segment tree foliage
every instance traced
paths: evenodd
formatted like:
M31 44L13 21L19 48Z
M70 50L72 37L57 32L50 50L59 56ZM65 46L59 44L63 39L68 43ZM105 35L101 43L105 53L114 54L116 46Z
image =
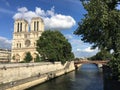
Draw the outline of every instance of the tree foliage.
M114 52L114 57L109 64L113 72L113 76L117 76L116 77L120 76L120 24L119 26L120 20L120 10L116 9L116 7L118 3L119 0L91 0L87 2L86 2L82 0L83 5L87 12L87 14L85 14L85 18L79 23L79 26L75 32L76 35L81 35L82 39L84 42L88 42L92 44L93 44L93 48L99 47L97 48L102 49L106 49L108 51L113 50Z
M27 52L25 58L24 57L24 62L28 62L27 63L31 61L32 61L33 58L30 52Z
M95 55L89 58L91 60L111 60L113 56L111 53L105 50L102 50Z
M35 62L40 62L41 60L40 56L37 54L35 60Z
M61 61L62 63L66 63L65 62L72 59L73 57L74 59L74 55L71 51L72 49L71 45L65 37L58 31L52 31L48 30L48 31L43 32L38 41L37 42L37 48L36 48L39 53L42 57L42 59L48 59L48 60L53 62L56 61Z

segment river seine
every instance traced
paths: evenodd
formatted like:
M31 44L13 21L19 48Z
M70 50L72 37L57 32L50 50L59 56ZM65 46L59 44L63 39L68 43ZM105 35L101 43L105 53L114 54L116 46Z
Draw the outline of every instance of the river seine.
M83 65L82 65L80 69L76 71L71 72L67 74L51 80L42 84L39 85L31 88L27 90L103 90L103 80L102 71L98 69L96 65L92 64L85 64Z

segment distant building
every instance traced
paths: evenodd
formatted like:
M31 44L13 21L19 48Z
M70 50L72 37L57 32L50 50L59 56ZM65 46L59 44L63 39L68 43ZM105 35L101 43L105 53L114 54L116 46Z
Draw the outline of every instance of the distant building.
M0 49L0 63L9 62L10 62L11 58L11 50L4 49Z
M15 20L14 25L13 41L12 42L12 54L11 59L12 57L12 62L18 62L23 61L25 57L27 52L30 52L33 58L33 62L36 57L37 52L36 49L36 42L39 38L44 30L44 23L42 19L38 17L36 18L32 18L30 25L30 27L27 21L23 19L19 19Z

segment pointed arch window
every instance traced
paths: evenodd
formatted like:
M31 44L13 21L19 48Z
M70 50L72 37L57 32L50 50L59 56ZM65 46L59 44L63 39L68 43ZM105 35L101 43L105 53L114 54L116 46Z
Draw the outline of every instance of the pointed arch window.
M21 42L20 44L20 49L21 47Z
M20 23L20 33L22 30L22 23Z
M36 31L36 22L34 22L34 31Z
M39 22L37 20L37 32L39 29Z
M18 42L17 44L17 49L18 47Z
M17 25L17 32L19 32L19 22Z

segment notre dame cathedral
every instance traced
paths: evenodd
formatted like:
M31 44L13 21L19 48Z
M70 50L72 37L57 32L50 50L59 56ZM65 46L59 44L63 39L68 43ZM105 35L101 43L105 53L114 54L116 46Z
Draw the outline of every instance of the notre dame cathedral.
M37 52L36 49L36 42L39 38L44 30L44 23L42 19L38 17L36 18L32 18L31 22L29 25L27 21L23 19L19 19L15 20L14 25L13 41L12 42L12 60L10 61L14 62L18 62L23 61L26 55L26 52L30 52L33 58L33 62L36 57Z

